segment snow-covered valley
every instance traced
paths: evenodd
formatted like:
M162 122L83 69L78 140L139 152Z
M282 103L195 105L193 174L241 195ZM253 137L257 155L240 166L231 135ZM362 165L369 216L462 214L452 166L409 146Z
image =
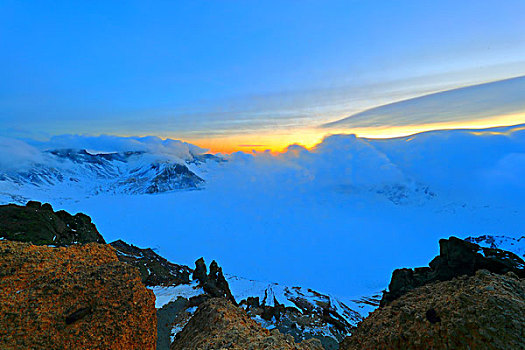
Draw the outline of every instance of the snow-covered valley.
M259 153L255 154L239 153L217 157L206 156L204 150L181 142L154 138L70 137L43 142L2 139L1 150L0 198L2 203L15 202L23 203L28 199L50 202L54 208L89 214L107 241L122 239L138 246L156 248L159 253L171 261L189 266L199 257L217 260L228 274L255 280L308 288L335 296L346 302L375 294L386 288L393 269L405 266L424 266L438 251L437 239L454 235L459 237L497 235L519 238L523 235L525 177L525 133L522 126L484 130L462 130L430 132L397 139L379 140L361 139L351 135L330 136L310 151L295 144L282 154ZM167 185L156 191L147 191L153 182ZM137 168L142 175L128 181ZM65 149L74 151L67 157L63 155ZM45 181L34 181L39 173ZM177 167L183 171L163 172Z

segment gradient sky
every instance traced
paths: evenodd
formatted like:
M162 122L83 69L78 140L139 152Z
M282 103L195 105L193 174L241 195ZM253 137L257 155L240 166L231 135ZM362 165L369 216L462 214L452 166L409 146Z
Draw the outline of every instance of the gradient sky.
M133 135L154 135L186 140L217 151L271 148L275 150L293 142L311 145L327 132L319 126L374 107L438 91L525 75L525 1L369 1L85 1L4 1L0 5L0 136L44 138L63 133ZM396 128L396 119L390 119L385 125Z

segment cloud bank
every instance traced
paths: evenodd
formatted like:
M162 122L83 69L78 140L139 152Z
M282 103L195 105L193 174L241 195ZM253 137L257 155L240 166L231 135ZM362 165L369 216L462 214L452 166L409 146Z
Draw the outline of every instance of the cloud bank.
M23 170L33 165L33 164L43 162L44 158L41 151L35 147L34 147L23 141L11 138L0 137L0 170Z
M192 159L193 155L204 154L207 150L186 142L170 139L162 139L156 136L134 137L125 137L109 135L92 136L80 135L61 135L52 137L49 141L43 142L28 141L43 150L56 149L65 149L69 148L76 149L84 149L94 153L105 153L135 151L140 152L145 152L157 155L182 159Z
M383 127L406 126L439 123L451 123L476 120L519 113L525 113L525 76L520 77L445 91L389 104L370 109L333 122L323 124L321 128L343 128Z
M525 126L519 126L478 130L455 130L427 132L406 137L389 139L372 139L360 138L353 135L333 135L325 138L321 143L310 149L297 145L291 145L282 153L257 152L249 153L238 152L224 156L230 162L206 170L202 176L211 183L216 182L250 191L261 191L272 194L288 191L320 191L333 190L345 193L358 193L364 189L375 191L402 186L398 191L413 192L427 187L439 194L453 195L459 193L473 195L483 194L492 196L525 189L523 178L525 174ZM155 137L133 137L64 135L51 138L48 142L26 141L0 138L0 170L5 171L21 171L37 164L55 165L46 150L70 148L87 150L92 153L138 151L145 152L150 158L171 160L177 162L193 159L193 155L202 154L205 150L185 142Z

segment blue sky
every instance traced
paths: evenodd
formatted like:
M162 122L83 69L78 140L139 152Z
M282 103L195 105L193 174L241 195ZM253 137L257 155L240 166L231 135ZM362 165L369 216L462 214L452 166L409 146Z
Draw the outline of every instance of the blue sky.
M297 129L319 125L380 105L441 90L517 76L525 74L525 1L180 1L152 2L89 1L83 2L3 1L0 5L0 130L7 135L41 137L64 133L156 135L190 140L249 133L256 134L278 129Z

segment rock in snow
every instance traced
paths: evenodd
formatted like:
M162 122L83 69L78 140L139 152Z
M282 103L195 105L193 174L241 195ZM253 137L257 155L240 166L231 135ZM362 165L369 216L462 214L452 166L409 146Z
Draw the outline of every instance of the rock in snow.
M484 235L476 237L468 237L464 240L475 243L483 247L506 250L510 251L524 258L525 258L525 236L523 236L516 238L498 235Z
M370 349L525 349L525 266L523 260L513 253L493 248L483 248L473 243L451 237L440 241L440 254L429 263L430 267L411 269L402 269L394 271L388 292L384 293L381 306L361 322L353 333L341 343L340 350Z
M116 249L119 260L138 268L140 272L142 280L146 286L156 286L186 284L190 282L189 278L191 271L189 267L172 263L162 257L149 248L142 249L127 243L121 240L117 240L109 244Z
M207 269L203 258L196 260L195 269L171 263L150 249L142 249L119 240L107 245L96 244L104 241L89 217L82 214L71 215L64 211L54 212L50 205L29 201L26 206L8 205L0 206L0 231L4 240L0 242L2 251L0 284L3 294L1 313L8 322L4 329L17 337L6 337L4 348L10 348L32 344L45 345L51 341L47 335L61 337L65 345L80 348L92 345L74 330L80 326L83 332L97 335L85 323L110 322L116 311L132 317L125 323L144 328L135 341L146 342L141 348L148 348L155 339L147 336L152 326L141 322L154 322L152 295L143 288L143 284L152 288L156 296L158 348L212 349L230 338L232 348L269 348L337 349L342 339L351 334L343 344L349 349L370 347L372 338L379 348L424 348L429 344L436 347L474 346L496 338L496 344L503 339L511 345L520 345L516 324L522 322L517 310L523 310L523 283L525 264L519 256L495 247L511 240L505 237L485 236L463 240L453 237L440 240L440 254L430 262L429 267L395 270L388 291L384 293L380 308L363 320L367 313L378 305L378 298L365 298L347 305L336 298L307 288L283 286L275 283L263 283L225 274L214 260ZM132 344L125 327L119 321L106 330L100 341L119 338L113 347ZM36 340L32 338L22 324L47 331ZM58 304L53 312L43 302L35 305L31 300L46 300L55 297ZM15 240L62 247L40 247L10 241ZM442 338L434 336L435 328L443 325L450 334L440 328ZM465 327L474 331L474 337L462 332ZM492 246L481 247L471 241L478 241ZM505 322L512 322L504 331L500 328ZM495 311L499 307L512 313ZM224 316L230 319L226 324L221 321ZM143 310L134 310L138 302ZM451 324L463 327L455 331ZM119 306L115 309L109 308L108 304Z

